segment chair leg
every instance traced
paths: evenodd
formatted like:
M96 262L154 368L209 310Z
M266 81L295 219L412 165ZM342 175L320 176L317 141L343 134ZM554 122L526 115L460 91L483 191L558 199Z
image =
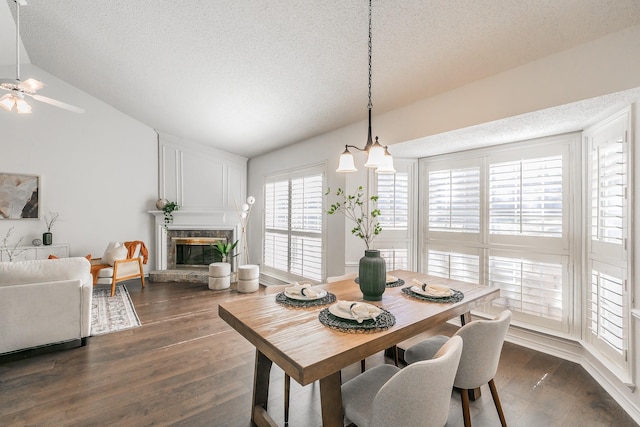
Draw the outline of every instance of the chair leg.
M395 345L393 346L394 360L395 366L398 367L399 365L399 350L397 346Z
M285 425L288 425L289 415L289 409L290 387L290 377L289 375L285 373L284 384L285 389L284 390L284 419Z
M361 362L361 373L364 373L365 372L366 364L365 359L362 359Z
M471 423L469 403L469 397L468 390L466 389L460 389L461 399L463 412L464 424L465 427L471 427Z
M113 278L112 277L111 292L111 297L113 297L115 295L116 283L115 279Z
M494 402L497 411L501 422L502 427L507 427L507 425L506 421L498 394L498 392L493 379L491 379L488 384L489 384L490 389Z

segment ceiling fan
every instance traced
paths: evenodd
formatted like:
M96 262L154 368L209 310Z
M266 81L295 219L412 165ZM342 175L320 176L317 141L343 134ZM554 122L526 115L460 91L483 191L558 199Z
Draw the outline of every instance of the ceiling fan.
M43 82L30 78L24 81L20 80L20 59L19 55L20 51L19 37L20 23L20 6L26 6L26 0L14 0L16 3L16 79L0 79L0 89L10 92L0 98L0 106L8 111L12 111L14 105L18 114L27 114L31 113L31 107L24 97L29 97L38 101L77 113L83 113L84 109L44 96L37 94L36 92L46 86Z

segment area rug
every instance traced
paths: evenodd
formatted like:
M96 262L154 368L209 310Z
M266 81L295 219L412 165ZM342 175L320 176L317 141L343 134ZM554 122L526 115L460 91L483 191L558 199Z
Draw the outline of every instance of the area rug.
M116 286L116 291L113 297L110 296L110 287L94 287L93 291L91 336L107 334L118 331L137 327L141 325L138 317L126 287L122 286Z

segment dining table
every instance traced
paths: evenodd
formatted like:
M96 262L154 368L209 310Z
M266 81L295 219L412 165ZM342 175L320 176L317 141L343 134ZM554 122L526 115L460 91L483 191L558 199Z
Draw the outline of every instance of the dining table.
M388 323L372 330L344 329L333 327L325 321L329 318L327 309L337 302L305 307L283 304L282 294L269 294L220 303L218 312L220 317L256 347L251 418L252 426L277 426L267 410L270 370L274 362L301 386L319 380L320 388L322 425L326 427L344 426L340 370L378 352L391 348L408 339L459 316L462 324L471 320L471 311L499 297L499 289L405 270L396 270L387 273L403 286L387 287L380 301L364 301L356 279L351 279L317 285L330 296L335 295L335 301L365 302L382 308L387 316ZM460 296L459 301L435 302L420 298L406 289L419 282L428 284L445 285L457 291Z

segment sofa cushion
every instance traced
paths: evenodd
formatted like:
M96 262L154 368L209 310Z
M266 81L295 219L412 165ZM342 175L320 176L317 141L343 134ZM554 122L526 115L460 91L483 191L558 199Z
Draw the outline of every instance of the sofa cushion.
M122 243L118 242L110 242L105 250L102 258L102 262L109 265L113 266L116 260L126 259L128 251L126 247Z
M74 257L72 258L66 258L47 260L36 260L12 262L0 262L0 285L9 285L68 280L77 280L86 281L88 275L90 283L90 263L85 257Z

